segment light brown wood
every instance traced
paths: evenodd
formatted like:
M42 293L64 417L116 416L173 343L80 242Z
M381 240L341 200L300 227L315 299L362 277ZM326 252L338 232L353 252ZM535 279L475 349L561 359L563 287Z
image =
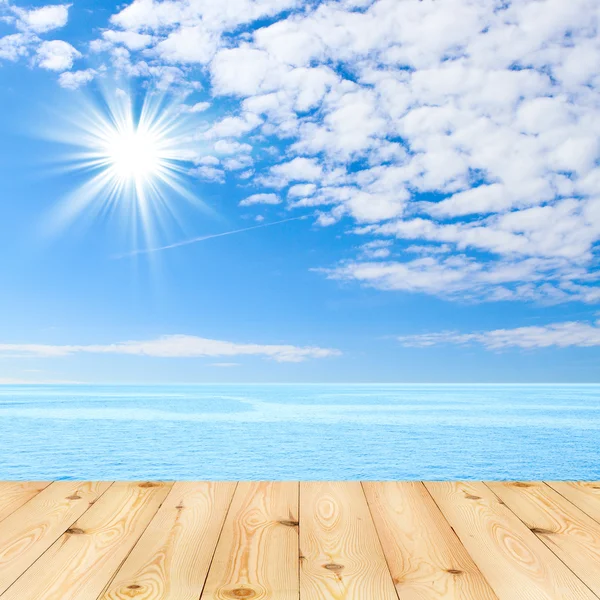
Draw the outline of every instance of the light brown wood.
M86 482L58 481L50 485L0 523L0 595L68 529L70 525L85 513L89 508L110 486L110 482Z
M0 522L21 506L27 502L48 486L52 482L46 481L18 481L14 482L9 481L5 482L0 482Z
M383 600L397 600L397 596L360 482L300 482L300 587L302 600L336 600L340 599Z
M594 520L554 490L542 482L489 482L488 485L512 512L516 514L535 535L552 551L596 594L600 596L600 524Z
M600 485L590 482L513 483L451 482L442 483L398 482L263 482L93 483L59 481L40 491L37 483L0 483L0 497L11 512L0 523L0 600L495 600L535 600L600 600L600 580L600 521L596 521Z
M486 485L480 482L429 482L425 484L442 512L485 577L501 600L597 600L596 596L505 506Z
M103 495L81 518L77 521L1 596L2 600L96 600L145 529L169 491L172 484L115 482Z
M152 521L126 560L106 593L102 596L103 600L196 600L200 597L222 527L236 486L236 482L177 482Z
M562 481L560 482L545 482L551 487L591 517L600 522L600 481Z
M234 600L238 599L255 600L298 600L298 482L240 482L237 487L215 554L201 600Z
M493 600L496 596L441 513L427 490L421 482L391 482L365 482L363 486L388 565L399 596L403 600L432 600L436 599L471 600Z

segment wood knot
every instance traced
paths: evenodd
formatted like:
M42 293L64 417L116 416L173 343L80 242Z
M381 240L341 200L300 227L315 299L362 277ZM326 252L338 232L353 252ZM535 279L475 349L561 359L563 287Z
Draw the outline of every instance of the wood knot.
M547 535L555 533L556 532L543 528L533 527L529 529L535 534L546 535Z
M141 488L148 488L159 487L159 484L151 482L142 482L144 483L140 483L139 486Z
M474 495L469 494L465 494L465 498L472 500L477 500L481 499L481 497Z
M515 482L514 481L513 486L521 488L527 488L532 487L532 485L528 483L522 482Z
M256 594L253 590L246 588L237 588L225 593L232 598L252 598L256 596Z
M83 529L74 527L72 528L67 529L65 533L75 535L80 535L85 533L85 531Z
M453 575L459 575L463 573L463 571L456 569L447 569L446 572Z
M298 521L290 520L280 520L279 523L285 526L292 527L296 527L300 524L299 523Z
M128 586L127 585L127 589L133 590L137 590L142 588L143 587L137 584L132 584Z
M182 503L178 504L175 508L178 510L182 510L184 507L185 506Z
M339 564L333 563L329 563L322 566L326 569L328 570L336 572L340 571L344 569L344 566Z
M72 494L74 495L67 496L66 499L72 500L76 500L81 499L81 496L80 496L76 494Z

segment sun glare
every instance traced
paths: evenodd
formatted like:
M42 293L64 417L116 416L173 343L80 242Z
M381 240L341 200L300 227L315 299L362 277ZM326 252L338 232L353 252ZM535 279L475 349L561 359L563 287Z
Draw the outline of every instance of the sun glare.
M142 184L156 175L161 165L160 140L149 132L131 129L124 131L114 131L108 141L106 148L107 161L111 164L109 168L114 171L115 177L136 182Z
M156 230L165 226L168 220L176 220L176 208L178 197L182 197L204 208L203 203L190 192L188 173L194 153L194 142L190 127L176 105L167 103L160 97L147 96L137 111L129 94L119 91L95 102L87 101L83 107L73 111L69 126L52 137L78 149L65 157L67 169L82 171L90 174L89 178L65 200L59 210L58 225L63 227L82 215L95 220L101 217L114 216L136 234L141 231L145 243L154 243Z

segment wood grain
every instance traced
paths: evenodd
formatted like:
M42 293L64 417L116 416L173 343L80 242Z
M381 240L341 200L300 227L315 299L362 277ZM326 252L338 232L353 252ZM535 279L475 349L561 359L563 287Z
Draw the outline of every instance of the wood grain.
M236 490L215 554L201 600L234 600L238 599L255 600L298 600L298 482L240 482Z
M77 521L1 596L2 600L96 600L145 529L169 491L171 484L158 483L118 482L113 484L93 506Z
M595 593L600 596L600 524L586 514L553 489L541 482L488 482L488 486L527 526L555 554Z
M302 600L356 599L367 600L397 600L397 596L360 482L300 482L300 590Z
M0 482L0 522L21 506L27 502L48 486L52 482L46 481L8 481L4 482Z
M425 484L442 512L485 577L501 600L598 600L592 592L505 506L486 485L480 482L430 482Z
M126 560L106 593L101 597L105 600L199 600L218 539L236 486L235 482L177 482L152 521Z
M600 523L600 482L596 481L574 481L570 482L564 481L559 482L545 482L551 487L591 517Z
M68 529L110 486L110 482L86 482L60 481L50 485L0 523L0 595Z
M388 565L399 596L403 600L432 600L436 599L473 600L493 600L496 596L472 560L436 505L426 488L419 482L365 482L363 486Z

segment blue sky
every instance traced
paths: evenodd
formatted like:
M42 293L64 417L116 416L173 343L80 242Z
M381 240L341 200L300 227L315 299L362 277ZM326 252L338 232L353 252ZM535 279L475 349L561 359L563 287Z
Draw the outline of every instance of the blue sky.
M290 0L199 0L127 3L24 4L0 2L0 382L353 382L599 382L600 334L597 248L600 235L599 3L594 0L447 1L345 0L325 2ZM131 116L133 143L118 129Z

